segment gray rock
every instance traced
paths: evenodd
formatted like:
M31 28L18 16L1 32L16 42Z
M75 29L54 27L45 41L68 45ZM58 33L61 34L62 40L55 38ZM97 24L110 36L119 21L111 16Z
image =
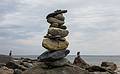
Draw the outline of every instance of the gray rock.
M65 39L65 41L57 40L46 38L44 38L42 44L42 46L50 51L62 50L67 48L69 44Z
M101 67L102 67L108 70L115 71L117 69L117 65L115 63L111 62L102 62Z
M48 29L48 34L51 34L53 36L60 36L60 38L65 37L68 35L69 31L64 29L56 28L52 27Z
M106 72L107 70L101 67L97 66L93 65L95 66L91 66L85 69L88 70L90 72Z
M47 22L51 24L56 23L60 24L58 25L63 25L65 22L57 19L53 17L49 17L47 20Z
M71 67L72 63L69 62L71 61L67 60L69 59L63 58L62 59L54 61L55 62L45 62L46 65L47 63L47 65L52 67L52 68L56 67L69 66L70 65Z
M22 74L22 70L18 69L14 69L14 73L12 74Z
M59 24L57 23L53 23L48 27L53 27L58 28L59 26Z
M53 17L59 14L66 13L67 13L67 10L58 10L54 11L54 12L47 15L46 19L50 17Z
M31 63L25 62L23 62L20 64L28 68L32 68L33 66L33 64Z
M22 73L25 74L88 74L90 73L86 70L80 68L76 66L68 66L60 67L49 69L44 69L40 66L42 65L39 65L35 67L24 72Z
M23 71L28 69L27 68L14 62L8 62L7 64L6 62L6 67L13 69L19 69Z
M65 20L65 16L64 18L63 14L59 14L55 16L53 16L57 19L63 21Z
M61 59L65 57L69 54L70 51L68 50L61 50L59 51L55 51L53 52L47 51L41 54L38 58L40 61L46 62L55 61L59 59Z
M73 64L80 67L81 68L85 69L91 66L83 60L80 56L79 56L75 58Z

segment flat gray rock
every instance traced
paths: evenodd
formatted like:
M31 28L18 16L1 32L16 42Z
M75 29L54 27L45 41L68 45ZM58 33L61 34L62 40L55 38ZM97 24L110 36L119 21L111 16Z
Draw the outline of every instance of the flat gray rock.
M61 59L67 56L70 52L69 50L61 50L59 51L55 51L53 52L47 51L43 53L38 57L39 61L46 62L53 61L57 61L55 60Z

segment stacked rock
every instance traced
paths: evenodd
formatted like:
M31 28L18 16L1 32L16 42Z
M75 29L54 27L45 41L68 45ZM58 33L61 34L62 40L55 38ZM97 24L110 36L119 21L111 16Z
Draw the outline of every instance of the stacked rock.
M64 25L63 24L65 23L64 19L65 21L65 16L64 18L63 13L65 13L68 11L66 10L57 10L52 13L48 14L46 18L48 23L50 24L48 31L48 32L44 38L42 44L42 46L48 50L49 51L47 51L43 53L38 57L39 61L41 61L45 63L47 65L53 67L63 66L64 65L68 62L69 62L68 60L63 57L66 57L69 53L71 51L67 50L67 48L69 44L67 40L64 38L68 35L69 31L68 32L67 27Z

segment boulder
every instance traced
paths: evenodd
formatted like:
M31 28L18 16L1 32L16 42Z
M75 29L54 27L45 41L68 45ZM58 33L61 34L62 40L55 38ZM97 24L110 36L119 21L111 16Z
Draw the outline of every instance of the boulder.
M89 72L76 66L68 66L60 67L49 69L45 69L40 66L42 65L39 65L35 67L24 72L22 73L25 74L89 74Z
M81 68L85 69L91 66L87 63L79 56L80 57L76 57L74 60L73 64L80 67Z
M60 50L66 49L68 47L69 43L65 40L66 41L57 40L46 38L44 38L42 44L43 47L51 51Z
M73 64L71 63L70 62L68 59L64 58L61 59L53 62L45 62L46 65L51 66L51 68L53 68L65 66L71 66Z
M49 17L48 19L47 17L47 22L51 24L56 23L60 24L58 25L63 25L65 22L57 19L53 17Z
M57 51L51 52L52 51L47 51L43 53L38 57L39 61L44 62L48 62L52 61L52 62L63 58L67 56L68 55L70 51L68 50L59 50L61 51Z
M106 72L107 70L101 67L97 66L93 65L95 66L91 66L85 69L88 70L90 72Z
M22 74L22 70L18 69L14 69L14 73L12 74Z
M33 64L31 63L25 62L23 62L20 64L28 68L32 68L33 66Z
M48 29L48 34L51 34L53 36L60 36L60 38L65 37L68 35L69 31L64 29L56 28L52 27Z
M117 65L115 63L111 62L102 62L101 67L102 67L108 70L115 71L117 69Z
M13 69L19 69L23 71L28 69L27 68L23 66L13 62L8 62L7 64L6 62L6 67Z

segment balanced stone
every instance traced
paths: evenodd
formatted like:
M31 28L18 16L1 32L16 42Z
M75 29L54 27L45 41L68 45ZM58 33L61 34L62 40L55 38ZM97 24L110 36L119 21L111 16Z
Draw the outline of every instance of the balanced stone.
M63 21L65 20L65 16L64 18L63 14L59 14L55 16L53 16L57 19Z
M43 47L51 51L60 50L66 49L67 48L69 44L68 41L65 40L65 41L56 40L47 38L44 38L42 44Z
M68 35L69 31L64 29L56 28L52 27L48 29L48 34L51 34L53 36L60 36L62 39L62 37L66 37Z
M47 15L46 19L50 17L54 17L55 16L62 13L66 13L68 11L66 10L56 10L56 11Z
M65 22L57 19L53 17L49 17L47 20L47 22L51 24L56 23L60 24L58 25L63 25Z
M39 61L45 62L49 62L52 61L50 62L55 61L61 59L67 56L70 52L69 50L59 50L61 51L56 51L50 52L52 51L47 51L43 53L38 57Z
M49 27L53 27L58 28L59 26L59 24L58 23L54 23L49 26Z

